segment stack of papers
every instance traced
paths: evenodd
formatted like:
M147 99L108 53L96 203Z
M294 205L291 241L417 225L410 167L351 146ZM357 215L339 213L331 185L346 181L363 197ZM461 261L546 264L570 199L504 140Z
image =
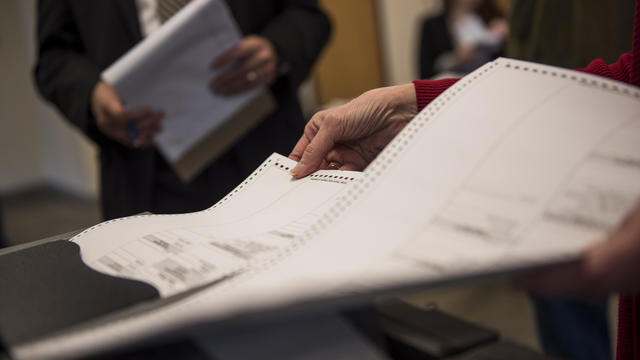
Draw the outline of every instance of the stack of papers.
M194 0L172 17L159 29L151 34L102 73L103 79L113 87L121 98L126 108L148 107L164 111L163 130L155 139L159 149L183 180L188 181L198 174L203 168L229 148L237 140L274 109L274 101L264 88L257 88L235 96L227 97L215 95L209 88L209 81L224 72L226 68L213 71L210 66L214 59L237 44L242 36L229 10L222 0Z
M636 87L569 70L502 58L488 64L459 81L416 116L363 173L322 170L301 180L293 180L288 172L296 163L275 153L229 195L208 210L192 214L135 216L102 223L71 239L80 246L83 260L96 270L116 276L142 280L154 286L169 303L140 312L105 318L79 330L72 329L14 348L18 358L82 356L201 323L218 324L249 314L264 314L278 310L341 306L346 301L369 301L377 295L515 271L575 260L585 248L599 241L620 222L640 198L640 90Z

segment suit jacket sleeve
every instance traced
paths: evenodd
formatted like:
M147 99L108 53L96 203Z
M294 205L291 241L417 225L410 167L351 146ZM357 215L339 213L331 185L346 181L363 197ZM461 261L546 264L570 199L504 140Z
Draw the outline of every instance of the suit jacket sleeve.
M428 20L423 21L420 42L420 55L419 59L420 69L420 79L426 79L435 75L434 66L435 68L435 60L437 56L435 53L434 48L432 22Z
M329 39L330 31L330 22L327 16L320 8L316 0L283 0L283 11L278 15L261 31L261 35L272 41L279 53L281 63L287 69L285 74L289 81L291 86L295 89L305 80L320 52Z
M90 99L93 88L100 78L100 70L84 53L83 45L67 0L39 0L37 12L38 26L37 30L38 58L35 70L35 80L40 93L51 102L76 126L93 138L96 130L90 111Z
M453 46L450 33L447 26L445 14L429 18L424 21L422 26L420 44L420 78L425 79L432 77L437 74L436 65L436 61L440 56L453 50Z

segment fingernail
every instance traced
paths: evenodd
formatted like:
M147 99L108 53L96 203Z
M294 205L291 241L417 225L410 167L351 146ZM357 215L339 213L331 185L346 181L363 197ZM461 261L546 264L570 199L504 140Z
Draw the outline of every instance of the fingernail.
M304 165L302 163L298 163L289 173L295 177L297 177L302 173L304 169Z

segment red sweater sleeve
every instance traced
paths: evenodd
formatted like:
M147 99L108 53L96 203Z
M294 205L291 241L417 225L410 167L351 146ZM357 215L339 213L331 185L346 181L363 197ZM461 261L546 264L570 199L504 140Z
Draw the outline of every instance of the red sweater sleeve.
M448 78L449 79L433 80L414 80L413 83L416 91L417 107L418 112L422 110L425 107L438 96L448 88L458 81L460 79Z
M617 62L608 65L601 59L594 60L585 68L575 70L601 76L624 82L630 82L632 65L632 55L628 53L622 55ZM460 79L448 78L439 80L414 80L413 83L416 91L417 107L419 112L449 87L456 83Z
M593 60L586 68L576 70L583 72L601 76L611 79L629 83L631 81L632 55L629 53L621 55L618 61L608 66L602 59Z

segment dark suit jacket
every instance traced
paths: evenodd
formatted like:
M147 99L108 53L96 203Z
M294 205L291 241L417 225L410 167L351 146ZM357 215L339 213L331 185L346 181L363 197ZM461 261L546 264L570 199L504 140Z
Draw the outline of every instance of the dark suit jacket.
M70 122L81 130L99 146L100 155L102 211L105 218L114 218L154 209L153 204L159 194L157 190L157 180L160 164L155 150L141 150L124 147L106 137L97 129L90 108L90 99L93 87L99 80L101 72L142 39L135 0L39 0L38 13L38 60L35 70L35 80L42 95L56 106ZM278 110L259 125L197 178L194 187L196 203L163 210L170 212L196 211L211 205L235 186L272 152L288 153L302 132L304 123L296 95L298 87L308 74L312 65L328 39L330 28L329 20L319 8L316 0L235 0L227 2L243 34L258 34L271 40L278 50L281 59L289 65L289 71L278 79L271 88L278 102Z
M438 57L443 54L451 51L454 49L452 37L446 22L446 16L443 14L424 20L422 25L420 41L420 56L419 60L420 68L420 79L427 79L436 75L435 63Z

